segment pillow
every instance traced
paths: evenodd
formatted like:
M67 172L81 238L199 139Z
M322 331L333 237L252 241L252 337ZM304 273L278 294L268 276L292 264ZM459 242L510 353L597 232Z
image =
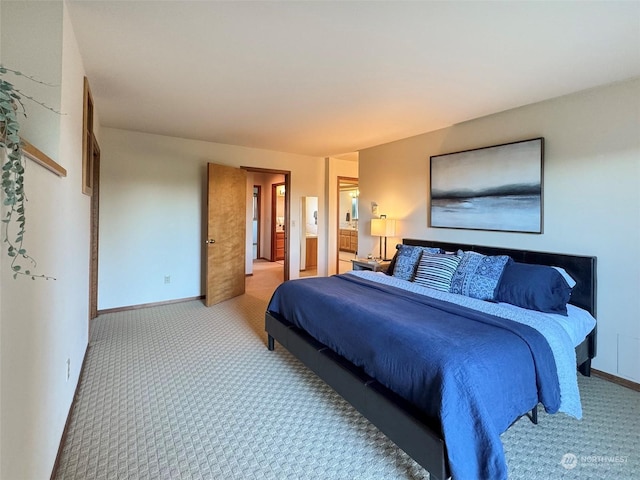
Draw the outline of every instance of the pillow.
M431 253L442 253L441 249L437 247L427 247L413 246L401 244L397 244L396 247L397 250L388 267L386 273L402 279L411 281L413 279L419 258L423 251ZM396 275L396 267L399 257L402 257L400 269ZM410 259L405 258L410 255Z
M552 268L556 269L563 277L571 289L575 286L577 282L566 272L563 268L555 266L552 266Z
M451 279L461 260L461 258L455 255L439 254L435 254L424 252L418 264L414 282L420 285L442 291L448 292L451 285Z
M552 267L540 265L527 264L512 262L506 266L496 293L496 301L509 303L521 307L542 312L559 314L567 316L567 310L566 306L570 298L571 288L561 274Z
M507 255L493 256L488 256L480 254L476 252L469 251L462 254L460 263L453 276L449 292L483 300L494 301L496 291L506 265L512 259Z
M419 261L422 251L420 247L398 244L396 248L398 249L397 253L395 256L395 261L393 270L393 276L405 280L412 281L415 274L416 267Z

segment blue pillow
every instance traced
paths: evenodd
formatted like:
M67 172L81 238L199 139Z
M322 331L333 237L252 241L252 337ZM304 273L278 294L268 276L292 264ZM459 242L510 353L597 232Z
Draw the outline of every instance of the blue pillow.
M432 254L424 251L418 265L414 282L420 285L442 291L448 292L450 288L452 277L462 258L455 255L443 254Z
M417 265L422 254L422 249L421 247L398 244L396 247L398 250L395 257L395 263L393 269L393 276L405 280L412 281L414 276Z
M507 255L493 256L488 256L469 251L463 253L460 263L453 276L449 292L488 301L494 301L497 288L506 265L512 259Z
M563 277L556 269L548 266L511 262L505 269L496 293L496 301L509 303L520 307L543 312L559 314L567 316L567 310L566 306L570 299L571 288Z

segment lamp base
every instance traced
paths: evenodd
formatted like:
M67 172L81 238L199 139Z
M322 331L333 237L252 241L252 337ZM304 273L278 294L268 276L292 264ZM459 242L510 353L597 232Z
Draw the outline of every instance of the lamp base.
M384 256L383 258L381 254L381 260L384 261L389 261L387 258L387 238L385 235L384 240Z

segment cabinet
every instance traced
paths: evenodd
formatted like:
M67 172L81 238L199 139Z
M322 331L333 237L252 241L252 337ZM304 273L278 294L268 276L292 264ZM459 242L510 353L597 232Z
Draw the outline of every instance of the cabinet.
M275 260L284 260L285 256L285 231L277 231L276 234L275 256Z
M345 230L340 230L340 234L339 236L340 240L339 245L339 249L342 251L349 251L350 247L350 239L349 232Z
M306 246L305 267L306 269L315 268L317 267L317 253L318 237L306 237Z
M350 229L339 229L339 250L353 253L357 252L358 244L358 231Z

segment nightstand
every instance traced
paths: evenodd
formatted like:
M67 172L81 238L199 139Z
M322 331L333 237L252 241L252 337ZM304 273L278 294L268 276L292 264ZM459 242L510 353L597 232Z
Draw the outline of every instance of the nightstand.
M390 265L390 261L380 261L365 259L352 259L352 270L367 270L375 272L382 271L380 272L385 272Z

